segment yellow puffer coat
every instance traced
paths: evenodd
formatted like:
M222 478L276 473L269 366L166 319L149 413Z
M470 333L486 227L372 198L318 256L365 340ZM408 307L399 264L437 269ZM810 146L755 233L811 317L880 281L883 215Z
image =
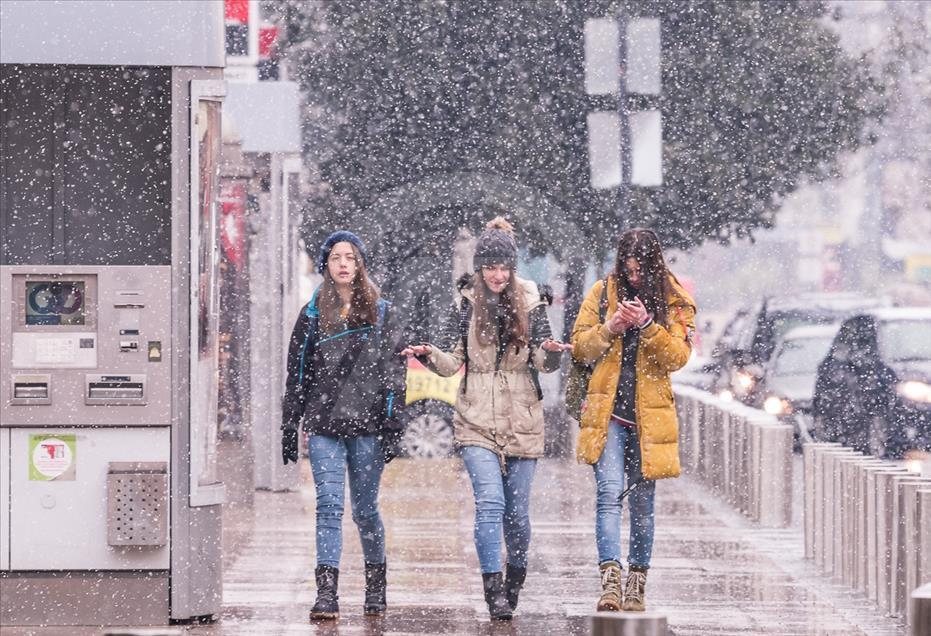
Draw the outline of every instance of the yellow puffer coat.
M635 405L642 462L642 473L647 480L679 476L678 426L670 378L670 374L684 366L691 355L690 337L694 329L696 308L693 300L674 278L670 277L672 292L669 298L668 325L651 324L641 331L636 362L637 371ZM571 341L574 346L573 356L577 361L595 364L588 388L586 405L581 417L576 459L591 464L597 463L604 449L610 417L613 412L619 378L622 352L622 336L613 335L599 319L599 307L604 281L598 281L587 294L574 325ZM607 318L617 309L617 281L613 275L607 278Z

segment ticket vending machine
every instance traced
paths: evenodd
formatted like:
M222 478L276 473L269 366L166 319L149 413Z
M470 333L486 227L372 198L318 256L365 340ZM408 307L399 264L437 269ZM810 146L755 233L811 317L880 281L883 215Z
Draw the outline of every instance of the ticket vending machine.
M221 506L225 492L216 471L217 383L217 177L221 135L223 24L221 3L44 3L5 1L0 6L0 160L0 612L0 625L140 625L216 615L221 603Z

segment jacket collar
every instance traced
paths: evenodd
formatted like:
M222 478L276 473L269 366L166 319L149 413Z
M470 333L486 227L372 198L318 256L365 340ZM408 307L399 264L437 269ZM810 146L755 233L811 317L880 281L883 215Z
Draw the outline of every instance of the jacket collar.
M536 284L532 281L516 277L515 282L523 295L525 304L528 312L544 304L540 297L539 291ZM472 287L466 287L461 292L462 297L466 299L474 305L475 301L474 290Z

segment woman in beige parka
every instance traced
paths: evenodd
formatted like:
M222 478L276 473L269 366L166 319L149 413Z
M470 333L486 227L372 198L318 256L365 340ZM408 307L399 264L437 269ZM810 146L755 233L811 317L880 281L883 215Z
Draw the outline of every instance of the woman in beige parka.
M510 620L526 575L527 554L530 540L529 500L536 459L544 454L544 428L542 395L536 373L558 370L561 352L572 348L552 340L545 307L535 284L516 276L517 246L510 223L499 217L490 222L478 240L473 261L475 273L471 287L464 289L458 311L459 335L450 352L429 344L409 347L404 353L415 356L429 368L442 376L452 376L465 364L465 375L457 398L454 429L456 443L471 479L476 506L474 536L482 572L485 597L492 620ZM506 576L502 575L501 552L502 534L507 551Z

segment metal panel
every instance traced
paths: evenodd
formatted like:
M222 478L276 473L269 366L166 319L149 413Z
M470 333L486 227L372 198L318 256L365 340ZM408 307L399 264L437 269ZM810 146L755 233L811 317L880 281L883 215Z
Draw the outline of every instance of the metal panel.
M6 429L0 429L0 571L10 570L10 495L11 491L10 468L10 431Z
M11 568L15 570L131 570L167 569L169 565L169 546L146 548L115 548L107 544L107 473L110 462L166 462L169 458L170 429L164 428L124 429L11 429L12 476L17 480L11 495ZM76 435L73 479L42 481L30 479L30 467L33 460L30 445L30 434Z
M190 468L191 440L190 419L191 393L182 381L182 389L175 393L171 408L171 439L172 453L171 476L171 569L172 575L170 595L171 619L182 619L212 615L219 612L222 586L221 573L221 506L190 507ZM174 68L172 78L172 103L179 106L173 109L172 132L172 168L177 178L172 179L172 254L175 265L171 273L171 333L183 335L174 339L170 366L172 377L186 380L189 374L190 360L189 350L191 277L189 260L190 238L190 136L191 126L189 104L191 79L222 79L221 71Z
M224 115L230 115L242 140L242 152L247 153L299 153L301 149L300 114L300 96L298 84L291 82L259 82L255 83L229 82L224 107Z
M171 267L106 267L0 266L0 303L10 310L0 312L0 334L13 332L15 336L51 338L56 330L76 327L20 325L13 314L21 314L22 287L13 284L17 274L54 272L82 276L96 274L97 307L94 314L96 373L66 368L49 368L29 367L12 370L12 344L9 338L0 338L0 426L169 426L171 403L176 394L171 387L170 315L165 309L165 299L170 296ZM136 402L131 405L85 404L87 375L126 376L145 376L145 405ZM13 378L30 375L50 375L50 404L12 404ZM121 341L128 337L136 338L140 346L137 350L121 349ZM158 357L148 356L148 345L155 342L161 343ZM67 336L76 337L81 335L68 331ZM133 336L125 336L132 331L137 333Z
M138 463L126 462L111 462L107 477L108 519L108 544L112 546L162 546L167 543L168 495L167 462Z
M38 633L49 634L102 633L92 627L69 630L49 626L72 625L88 626L93 625L166 625L169 621L169 577L166 571L130 572L95 572L66 571L62 572L12 572L0 573L0 625L34 625L42 627ZM146 634L147 630L130 630L118 628L105 633ZM23 630L19 633L37 633L31 630ZM172 633L157 629L159 634Z
M2 203L0 258L1 264L166 265L170 263L171 212L170 115L170 68L89 68L4 65L0 67L3 135L0 144Z
M223 4L221 0L159 0L123 0L108 2L93 0L69 0L65 2L37 2L33 0L3 0L0 4L0 61L11 63L223 67L225 63L225 34Z
M25 72L19 67L0 64L0 155L0 263L44 263L53 249L55 211L53 173L56 169L56 143L55 120L60 107L55 98L57 77L51 69L45 68Z

